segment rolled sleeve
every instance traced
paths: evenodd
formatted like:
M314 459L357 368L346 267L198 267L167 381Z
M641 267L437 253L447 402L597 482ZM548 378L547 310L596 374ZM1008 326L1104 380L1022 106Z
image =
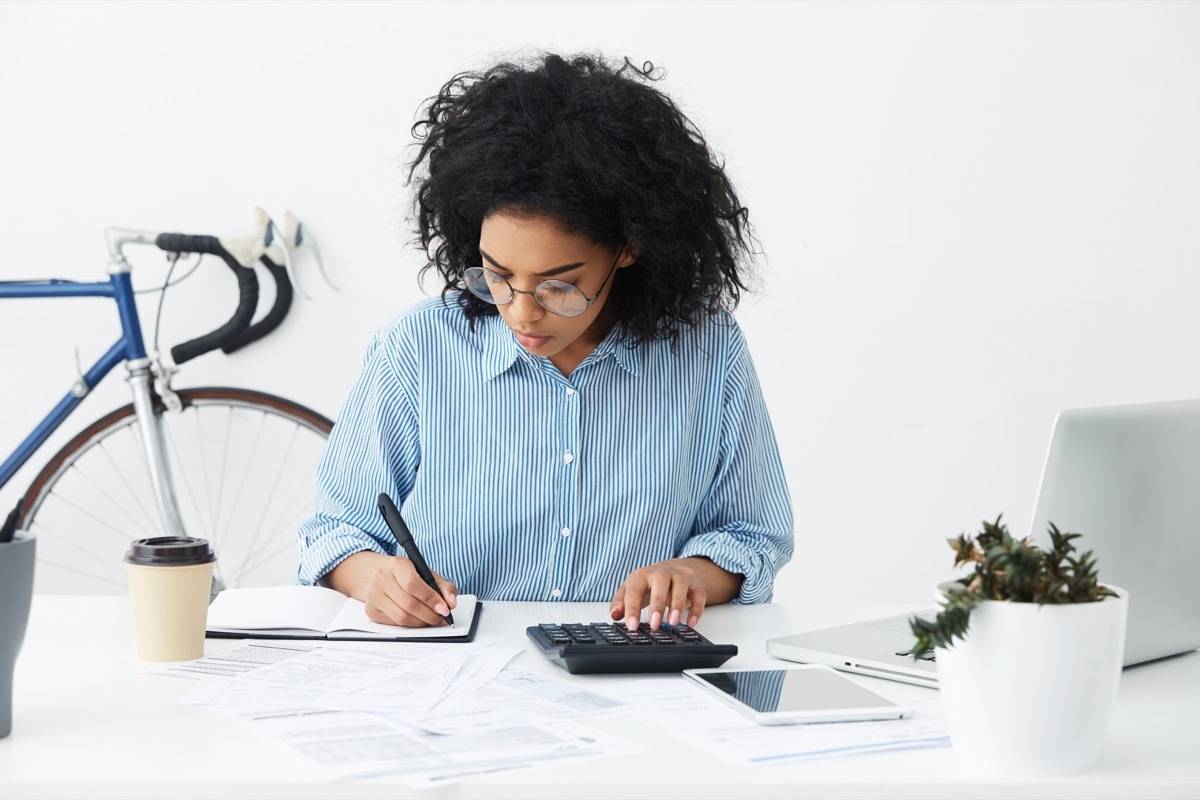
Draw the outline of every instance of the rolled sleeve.
M327 573L352 554L367 550L395 556L398 544L378 512L377 495L386 491L400 506L412 489L420 456L415 384L411 350L406 346L402 329L394 326L375 335L364 359L363 368L333 428L316 473L316 512L298 528L299 546L298 582L307 586L320 583Z
M736 326L725 380L719 458L714 479L697 515L693 535L686 540L677 557L704 556L723 569L744 577L739 591L730 602L747 604L771 601L775 575L790 560L794 549L792 512L787 484L775 437L750 354Z

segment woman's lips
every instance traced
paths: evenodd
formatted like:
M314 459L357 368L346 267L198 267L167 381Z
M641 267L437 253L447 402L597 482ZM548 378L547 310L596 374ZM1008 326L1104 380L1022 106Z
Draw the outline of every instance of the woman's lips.
M549 340L550 336L537 336L523 333L519 331L514 331L514 334L521 345L527 348L536 348L545 345Z

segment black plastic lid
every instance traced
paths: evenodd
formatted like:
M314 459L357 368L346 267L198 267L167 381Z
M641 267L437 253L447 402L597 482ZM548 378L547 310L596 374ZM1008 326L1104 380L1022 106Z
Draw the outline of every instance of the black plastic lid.
M215 561L215 555L208 541L198 538L165 536L139 539L132 541L124 559L126 563L142 565L169 566L180 566L209 563Z

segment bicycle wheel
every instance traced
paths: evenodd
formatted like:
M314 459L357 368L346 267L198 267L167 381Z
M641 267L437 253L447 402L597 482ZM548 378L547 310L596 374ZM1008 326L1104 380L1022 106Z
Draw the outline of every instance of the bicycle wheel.
M211 387L179 390L182 410L172 413L156 400L154 412L160 416L179 510L188 534L210 540L216 552L215 576L226 588L294 583L298 556L297 526L314 507L315 471L333 422L300 404L266 393L238 388ZM125 593L127 586L123 556L131 539L163 535L132 403L101 417L75 436L48 462L30 484L20 526L39 536L34 591L48 593Z

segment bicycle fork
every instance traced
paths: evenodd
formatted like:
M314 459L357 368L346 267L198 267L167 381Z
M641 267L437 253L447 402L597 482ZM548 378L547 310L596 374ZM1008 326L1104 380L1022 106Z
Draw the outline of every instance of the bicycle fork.
M151 359L145 358L127 362L128 375L127 380L130 386L141 440L158 512L165 535L181 537L188 536L179 511L177 496L167 456L166 443L161 416L155 413L154 392L154 373ZM219 567L215 567L210 590L210 601L225 588ZM169 383L164 383L167 393L174 397L169 388ZM175 396L175 402L166 405L177 405L179 400Z
M128 377L141 440L157 509L165 535L182 537L187 536L179 511L175 489L170 472L161 417L155 413L153 393L151 389L153 382L150 358L127 361Z

